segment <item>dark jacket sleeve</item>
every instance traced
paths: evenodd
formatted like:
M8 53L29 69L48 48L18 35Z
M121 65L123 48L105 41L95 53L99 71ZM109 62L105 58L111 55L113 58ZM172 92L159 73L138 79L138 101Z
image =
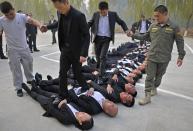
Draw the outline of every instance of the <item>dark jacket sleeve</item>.
M128 29L128 28L125 22L119 17L117 13L115 13L116 22L121 26L124 31L127 31Z
M26 35L27 37L30 33L30 26L27 22L26 27Z
M95 17L95 12L92 17L92 18L88 23L89 28L91 28L93 26Z
M36 26L35 28L35 34L37 34L38 33L37 28Z
M68 115L68 112L63 112L58 109L59 108L54 107L54 105L52 104L50 104L49 107L48 111L47 111L51 116L55 118L60 122L65 125L68 125L73 124L72 119L73 118L68 117L71 115Z
M81 72L82 71L84 73L91 73L95 71L96 71L96 69L86 65L82 66Z
M58 22L53 22L55 23L49 24L48 23L47 28L50 30L58 28Z
M81 42L82 46L81 53L80 55L86 57L88 56L88 52L90 41L90 37L89 30L85 15L83 13L80 17L80 29L82 40L82 44Z
M90 114L92 114L92 112L91 108L89 104L89 102L86 102L80 98L76 95L73 89L71 89L70 91L69 89L69 93L70 101L71 101L80 107L81 107L85 110L84 111ZM81 97L85 98L84 95Z

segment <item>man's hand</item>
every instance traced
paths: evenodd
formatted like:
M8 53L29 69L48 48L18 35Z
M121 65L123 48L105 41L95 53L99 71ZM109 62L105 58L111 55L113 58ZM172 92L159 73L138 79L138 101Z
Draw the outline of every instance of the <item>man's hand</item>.
M48 31L47 27L48 26L44 25L40 27L40 31L43 33Z
M86 58L82 56L80 56L80 63L82 63L86 62Z
M92 81L93 80L88 80L87 82L89 85Z
M92 96L94 93L94 88L90 88L87 92L86 96L87 95L88 96Z
M111 86L112 85L108 85L107 88L107 92L108 94L112 94L114 90Z
M124 32L126 33L126 34L129 38L130 36L130 31L128 30Z
M93 75L98 75L100 73L97 71L92 72Z
M183 60L179 59L177 61L177 66L180 67L182 66L183 62Z
M131 31L129 31L127 34L128 37L131 37L135 34Z
M65 99L63 100L58 104L58 108L60 109L63 104L67 104L67 100Z
M118 82L118 77L115 73L112 78L115 82Z

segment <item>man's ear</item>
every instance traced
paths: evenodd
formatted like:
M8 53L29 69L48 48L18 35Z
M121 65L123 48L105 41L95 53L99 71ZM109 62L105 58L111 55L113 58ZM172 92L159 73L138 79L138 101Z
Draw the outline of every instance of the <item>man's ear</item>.
M77 118L78 123L81 125L82 125L82 121L81 121Z
M168 14L168 12L165 12L164 15L167 16Z

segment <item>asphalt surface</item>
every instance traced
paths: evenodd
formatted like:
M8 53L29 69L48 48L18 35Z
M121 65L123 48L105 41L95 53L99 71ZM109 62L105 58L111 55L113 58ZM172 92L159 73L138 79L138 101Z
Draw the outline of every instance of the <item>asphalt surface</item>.
M158 96L152 97L152 103L146 106L138 106L138 100L144 96L144 84L145 74L142 80L139 81L136 87L138 94L134 108L127 108L119 104L119 112L116 118L110 118L102 113L98 115L94 116L94 126L92 131L193 131L193 59L193 39L189 38L185 38L185 42L186 44L185 49L187 53L186 57L185 57L183 66L179 69L176 65L177 55L177 50L175 44L174 47L173 56L168 68L167 72L163 79L162 83L159 89ZM12 84L12 77L7 60L0 60L0 127L0 131L69 131L79 131L73 126L65 126L61 124L54 118L46 118L41 115L45 112L40 106L40 105L25 93L24 97L20 98L17 97ZM38 35L37 43L41 51L37 53L33 53L34 63L34 73L37 72L42 73L45 80L48 73L54 77L58 77L59 65L58 63L59 55L58 45L51 45L51 32ZM131 40L122 34L116 34L116 43L110 47L115 47L122 43ZM90 50L90 54L92 54L92 47Z

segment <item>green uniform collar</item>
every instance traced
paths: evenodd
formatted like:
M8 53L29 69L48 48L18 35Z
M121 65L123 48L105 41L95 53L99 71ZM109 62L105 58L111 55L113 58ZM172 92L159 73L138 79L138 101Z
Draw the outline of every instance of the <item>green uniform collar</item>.
M171 24L171 22L169 18L164 24L163 28L165 26L170 26ZM161 26L161 24L159 23L157 23L157 26Z

